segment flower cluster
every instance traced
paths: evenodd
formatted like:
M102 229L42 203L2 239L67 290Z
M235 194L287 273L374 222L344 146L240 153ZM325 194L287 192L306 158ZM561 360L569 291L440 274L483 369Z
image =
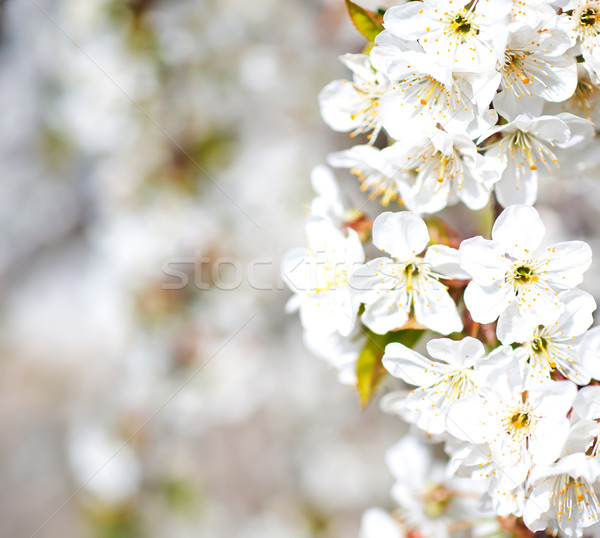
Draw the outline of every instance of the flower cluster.
M418 213L433 213L459 200L472 210L484 207L493 189L501 206L535 203L540 182L549 174L559 172L566 149L582 144L593 135L595 102L600 74L600 5L595 1L570 1L558 13L547 0L475 0L423 0L392 7L384 14L383 27L369 54L344 55L341 60L355 73L352 80L335 80L324 89L319 99L323 118L335 130L355 134L369 132L369 146L356 146L331 157L332 166L349 167L375 196L383 196L384 203L399 197L407 208ZM381 151L373 147L383 130L392 142Z
M409 436L388 453L388 464L398 482L392 493L399 508L392 517L377 508L366 512L361 533L366 538L412 536L433 537L545 532L579 538L600 520L600 387L593 386L600 377L600 331L591 329L596 302L591 294L578 288L593 260L587 242L545 240L546 228L534 205L546 179L572 166L576 153L597 146L595 95L600 83L600 3L596 0L414 0L389 8L382 17L348 2L356 26L367 36L365 19L377 35L364 54L346 54L341 60L353 73L353 79L333 81L320 94L321 115L332 129L366 137L366 142L329 155L329 165L348 169L386 210L370 219L359 209L346 209L342 192L331 170L321 165L312 173L316 197L306 224L307 247L288 252L284 262L284 278L295 293L288 306L299 310L308 345L340 370L340 380L356 384L364 404L371 398L384 371L403 382L402 388L384 395L381 408L402 418L430 441L443 443L448 460L441 472L428 458L430 448ZM460 201L470 210L487 209L494 225L472 238L430 215ZM447 337L428 339L425 352L415 350L418 340L432 332Z

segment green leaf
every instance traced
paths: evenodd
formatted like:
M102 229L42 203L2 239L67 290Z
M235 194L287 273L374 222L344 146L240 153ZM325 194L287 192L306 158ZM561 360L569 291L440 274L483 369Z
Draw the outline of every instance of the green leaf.
M420 330L409 329L391 332L384 335L379 335L372 332L367 329L363 329L367 335L367 340L365 345L358 358L356 367L357 385L361 406L364 410L374 397L381 382L387 373L382 364L382 360L386 344L393 342L398 342L402 343L408 347L414 347L422 335L426 331Z
M365 38L371 42L373 42L377 36L383 29L383 15L377 12L367 10L348 0L346 0L346 5L351 19L354 25L357 29Z

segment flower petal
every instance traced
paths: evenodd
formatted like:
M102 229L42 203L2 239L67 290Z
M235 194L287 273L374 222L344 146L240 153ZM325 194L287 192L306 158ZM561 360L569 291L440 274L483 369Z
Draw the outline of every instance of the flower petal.
M437 273L453 279L471 279L470 275L461 268L459 260L459 250L443 245L433 245L428 248L424 258L425 261L430 264L433 270Z
M517 205L509 207L503 211L497 219L492 230L492 239L499 242L511 256L518 258L527 257L528 251L532 252L539 247L545 234L545 228L541 219L537 211L532 207L525 205Z
M472 281L466 288L464 296L465 304L474 321L481 323L490 323L496 320L501 313L507 308L511 301L511 291L508 286L500 284L492 284L489 286L482 286Z
M473 281L482 286L488 286L499 280L503 281L510 263L504 256L504 250L494 241L487 240L480 236L464 240L459 247L459 261L463 270L473 278Z
M408 212L384 212L375 219L373 227L373 244L381 250L388 253L398 259L403 260L413 257L422 252L426 247L429 241L429 234L425 222L416 214Z
M392 376L399 378L412 385L423 387L427 387L438 382L441 369L441 365L436 361L429 359L400 343L391 343L386 346L384 358L382 360L384 366Z
M546 250L546 262L544 266L546 277L549 282L562 287L573 287L579 284L583 281L583 273L590 267L592 259L592 252L590 246L586 243L582 241L568 241L549 246Z
M436 280L432 280L419 288L419 293L413 294L413 300L415 317L418 322L435 331L445 335L455 332L461 331L463 327L462 321L458 313L456 305L443 284Z

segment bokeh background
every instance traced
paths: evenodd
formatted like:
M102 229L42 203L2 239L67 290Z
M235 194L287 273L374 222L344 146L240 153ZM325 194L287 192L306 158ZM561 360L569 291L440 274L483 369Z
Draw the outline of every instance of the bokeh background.
M5 0L1 9L0 76L2 181L0 203L0 537L63 537L327 538L356 536L362 509L374 505L387 506L390 480L383 461L384 450L397 440L403 428L397 420L380 414L375 404L363 414L352 388L338 384L336 371L304 350L298 318L283 314L288 295L278 274L282 250L303 244L302 221L311 197L309 171L330 152L348 146L347 137L333 134L320 119L316 95L327 82L347 75L336 56L364 47L339 0ZM216 263L225 257L244 267L258 260L254 286L246 278L237 287L235 266ZM185 271L191 281L183 290L163 289L174 280L164 272Z

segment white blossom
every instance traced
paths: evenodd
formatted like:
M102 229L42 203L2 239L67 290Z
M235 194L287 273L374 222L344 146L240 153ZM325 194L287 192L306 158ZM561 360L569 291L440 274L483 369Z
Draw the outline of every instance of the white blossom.
M408 212L385 212L376 218L373 225L373 244L381 250L388 253L392 257L379 257L355 269L349 278L354 299L366 305L361 319L365 325L375 332L381 334L402 327L413 313L417 322L442 334L448 334L462 329L462 323L455 304L440 279L460 278L466 276L458 265L458 251L442 245L429 246L423 257L419 256L426 248L430 240L426 224L418 215Z
M461 532L465 532L474 537L482 537L493 531L498 531L497 525L488 525L493 514L481 508L479 501L482 491L480 485L469 480L448 476L445 466L434 456L433 447L414 436L410 435L405 437L386 452L386 462L395 480L392 490L392 497L399 507L396 511L399 518L407 529L426 537L449 538Z
M546 27L531 27L525 23L514 23L509 28L509 37L500 72L500 91L494 98L493 102L495 110L510 121L523 113L531 117L541 116L544 101L559 102L566 100L574 93L577 83L577 72L575 58L565 53L571 45L568 35L563 31Z
M354 76L352 81L344 80L336 80L327 85L319 95L319 100L322 117L331 128L336 131L346 132L350 131L352 137L366 132L373 143L381 129L381 122L379 116L379 100L388 90L389 82L386 76L373 68L367 55L361 54L345 54L339 58L347 67L353 71Z
M384 42L380 45L376 45L370 55L375 59L385 57L381 62L387 65L386 75L392 80L390 91L380 99L380 115L383 126L390 136L397 140L407 140L413 138L417 132L429 132L438 125L449 131L458 132L467 128L477 115L477 104L474 98L471 84L464 78L454 75L452 69L440 65L423 52L394 49L393 45ZM396 50L395 60L391 58Z
M489 159L478 153L477 148L469 136L463 133L450 134L437 128L434 132L424 134L404 143L397 143L388 149L396 148L396 155L391 156L395 165L403 171L403 175L398 174L398 186L403 202L409 210L421 213L434 213L460 200L471 209L480 209L488 202L491 190L495 182L499 180L502 170L501 164L495 159Z
M511 303L515 303L522 314L544 317L560 305L559 292L577 286L583 280L583 274L591 265L591 250L587 243L580 241L561 242L546 247L542 246L545 228L536 210L528 206L519 205L507 207L493 225L491 241L479 236L463 241L459 249L460 265L473 279L466 288L464 298L466 306L474 320L481 323L490 323L509 314L504 313ZM498 323L505 323L502 318Z
M338 331L347 337L354 327L358 306L353 300L348 285L347 276L355 265L364 261L364 254L360 240L355 231L350 229L346 236L328 220L312 217L307 220L305 229L309 247L289 250L285 253L283 264L283 277L290 289L296 293L289 302L288 310L299 308L301 322L305 329L326 334Z
M564 13L560 16L558 25L567 32L575 49L575 54L581 54L587 63L596 73L600 75L600 4L599 0L569 0L563 8Z
M489 144L486 156L499 159L505 166L501 179L495 184L495 193L500 204L504 207L516 204L533 204L537 198L540 171L547 173L559 170L560 166L554 148L570 148L593 134L593 125L588 121L567 113L551 116L542 116L534 118L521 114L508 123L494 128L482 137L500 135L498 139Z
M458 399L478 395L475 369L484 362L486 353L482 343L476 339L467 337L460 341L454 341L446 338L431 340L427 345L427 351L432 358L428 358L400 343L387 344L382 362L384 367L394 376L399 378L411 385L418 386L396 404L395 409L406 420L432 435L444 432L446 428L446 413L452 403Z
M565 537L582 538L584 529L600 521L600 504L595 490L600 473L600 461L582 453L570 454L550 465L536 466L531 473L531 489L525 505L524 521L528 528L534 531L547 530L554 534L560 533Z
M506 25L512 6L512 0L480 0L476 2L465 0L426 0L411 2L388 9L384 17L384 27L397 37L407 40L418 40L426 53L437 61L454 69L469 72L487 71L497 60L498 53L502 51L506 38Z
M581 337L593 322L592 312L596 309L596 304L592 296L585 292L577 289L562 291L557 297L562 307L553 311L549 316L524 316L520 314L518 306L513 302L509 307L506 315L502 316L497 329L499 339L504 345L519 343L519 354L522 358L526 378L533 384L550 380L552 372L557 371L577 384L584 385L590 382L591 373L587 370L586 365L580 358L579 345Z
M406 538L406 533L394 519L393 517L383 510L379 508L369 508L362 516L359 538Z
M361 190L370 192L371 199L380 197L381 204L387 206L393 200L399 200L399 185L401 177L407 174L395 164L391 159L398 151L392 146L380 150L370 145L358 145L346 150L328 155L328 161L332 166L348 168L353 175L357 176L361 183Z
M459 439L475 444L486 444L490 450L489 460L497 466L504 481L510 483L512 488L517 488L524 483L531 468L536 464L551 464L559 457L568 435L569 425L567 415L577 391L575 385L569 381L563 381L541 384L534 388L527 389L519 365L519 358L513 355L503 369L495 372L488 380L485 397L459 399L450 407L446 423L448 432Z

